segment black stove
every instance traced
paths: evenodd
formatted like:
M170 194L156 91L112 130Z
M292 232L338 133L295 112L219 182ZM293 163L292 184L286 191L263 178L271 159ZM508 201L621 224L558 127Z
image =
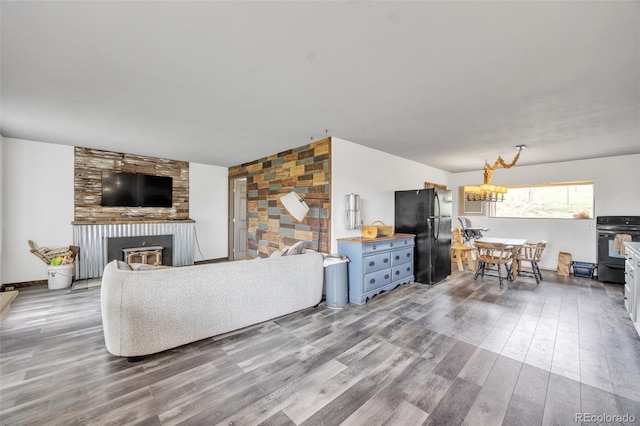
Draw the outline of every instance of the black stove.
M624 262L625 262L624 248L621 244L625 241L640 241L640 216L598 216L596 228L598 237L597 242L598 264L598 278L600 281L620 284L624 284L625 280L624 272L625 268Z

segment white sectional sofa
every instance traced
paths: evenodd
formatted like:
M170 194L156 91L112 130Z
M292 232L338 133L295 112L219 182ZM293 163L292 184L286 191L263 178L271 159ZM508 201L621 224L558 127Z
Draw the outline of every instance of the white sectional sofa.
M101 295L102 319L107 350L114 355L132 359L172 348L262 322L317 305L321 301L323 285L323 256L316 252L307 253L291 256L273 256L269 258L149 270L132 270L123 262L112 261L105 268L102 280Z

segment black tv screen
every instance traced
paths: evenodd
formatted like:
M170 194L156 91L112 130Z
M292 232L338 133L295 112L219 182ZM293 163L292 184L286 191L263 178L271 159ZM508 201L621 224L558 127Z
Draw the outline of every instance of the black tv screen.
M130 173L102 171L102 190L101 205L109 207L172 207L172 177L147 175Z

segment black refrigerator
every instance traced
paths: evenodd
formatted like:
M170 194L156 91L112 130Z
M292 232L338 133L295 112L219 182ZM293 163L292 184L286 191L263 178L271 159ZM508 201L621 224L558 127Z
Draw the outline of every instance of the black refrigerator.
M432 189L420 189L416 190L395 191L395 232L415 234L414 273L416 282L427 284L434 284L443 280L451 274L451 226L452 198L451 191L447 191Z

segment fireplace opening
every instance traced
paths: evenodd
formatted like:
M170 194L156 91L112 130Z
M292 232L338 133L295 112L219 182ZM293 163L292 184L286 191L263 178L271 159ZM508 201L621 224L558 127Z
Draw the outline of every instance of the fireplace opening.
M106 239L106 263L115 260L122 260L128 263L144 263L157 266L162 265L169 266L173 266L173 235L154 235L150 236L120 237L111 237Z
M139 263L157 266L162 265L162 255L164 247L160 246L147 246L143 247L123 248L123 261L129 264L135 263Z

